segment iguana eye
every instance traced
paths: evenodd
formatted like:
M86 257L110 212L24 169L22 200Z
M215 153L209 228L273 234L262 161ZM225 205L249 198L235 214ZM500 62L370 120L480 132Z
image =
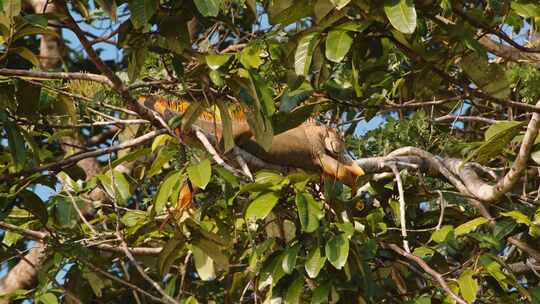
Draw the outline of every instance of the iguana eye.
M343 141L342 141L338 138L329 134L330 135L324 138L324 142L325 150L330 153L334 155L337 155L342 153L345 149Z

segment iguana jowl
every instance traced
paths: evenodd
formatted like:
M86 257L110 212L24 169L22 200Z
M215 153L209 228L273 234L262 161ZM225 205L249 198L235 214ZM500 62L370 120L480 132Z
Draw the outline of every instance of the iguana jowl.
M335 131L325 126L318 125L314 122L307 122L281 133L274 135L271 147L267 150L263 149L256 141L243 115L235 115L233 123L233 137L236 145L250 154L269 164L285 168L297 168L312 172L321 172L334 178L355 189L357 178L364 175L364 171L356 163L346 156L344 143ZM147 108L159 113L166 121L181 114L185 109L179 107L165 99L153 96L139 97L139 102ZM193 124L210 134L214 134L217 139L222 132L221 122L216 123L211 115L201 115ZM195 140L189 130L175 130L180 136L187 137L190 141ZM256 166L254 163L250 164L247 159L248 165Z

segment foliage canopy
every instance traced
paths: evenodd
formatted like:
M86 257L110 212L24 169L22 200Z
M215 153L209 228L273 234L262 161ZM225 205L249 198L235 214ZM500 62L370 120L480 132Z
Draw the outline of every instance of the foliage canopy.
M153 303L328 303L540 303L540 174L539 115L540 107L540 50L537 46L540 4L532 0L271 0L95 0L51 1L48 8L32 11L32 1L0 0L0 226L3 230L0 256L6 275L0 284L4 299L32 299L36 303ZM312 172L258 170L251 182L218 164L210 151L185 145L137 103L137 97L150 95L191 102L183 117L164 122L173 128L185 126L205 109L215 112L223 125L224 151L234 148L231 133L235 110L242 108L259 144L268 149L274 135L312 118L342 132L350 150L366 173L354 198L348 187ZM60 42L61 65L45 70L42 38ZM189 211L175 209L183 183L188 180L200 189ZM118 60L103 60L117 49ZM30 268L24 273L18 267Z

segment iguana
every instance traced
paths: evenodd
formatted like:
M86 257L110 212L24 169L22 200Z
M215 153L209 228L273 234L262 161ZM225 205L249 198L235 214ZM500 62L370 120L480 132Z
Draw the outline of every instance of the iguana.
M321 172L351 187L355 192L357 179L366 173L357 164L346 155L345 145L336 131L326 126L320 125L311 120L307 121L296 127L274 135L271 146L268 150L263 149L256 141L242 111L238 111L232 114L233 121L232 130L234 142L238 147L268 164L288 169L302 169L309 172ZM185 102L174 102L155 96L142 96L138 101L147 108L158 113L167 121L184 113L189 103ZM222 124L215 119L215 115L204 111L192 124L220 139L222 132ZM182 130L178 128L174 131L182 138L190 142L198 141L190 129ZM259 167L258 164L245 159L250 167Z

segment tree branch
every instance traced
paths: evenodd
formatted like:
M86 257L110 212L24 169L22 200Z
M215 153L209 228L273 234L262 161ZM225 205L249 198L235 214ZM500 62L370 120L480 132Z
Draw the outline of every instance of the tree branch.
M34 173L49 170L60 170L66 167L68 167L76 163L81 160L115 152L121 150L146 143L148 141L159 135L168 132L164 128L159 130L153 131L137 138L125 142L117 145L92 151L76 154L66 159L26 170L15 173L4 174L0 175L0 181L4 181L23 176L27 176Z
M108 78L101 75L93 74L89 73L71 72L45 72L25 70L14 69L0 68L0 75L4 76L21 77L25 77L46 80L52 79L59 80L84 80L97 82L112 86L112 82Z
M394 244L383 244L383 247L389 249L410 260L414 262L419 265L422 269L433 277L437 281L444 291L458 303L462 304L466 304L468 303L457 295L451 290L441 274L436 271L432 268L421 258L405 251Z

